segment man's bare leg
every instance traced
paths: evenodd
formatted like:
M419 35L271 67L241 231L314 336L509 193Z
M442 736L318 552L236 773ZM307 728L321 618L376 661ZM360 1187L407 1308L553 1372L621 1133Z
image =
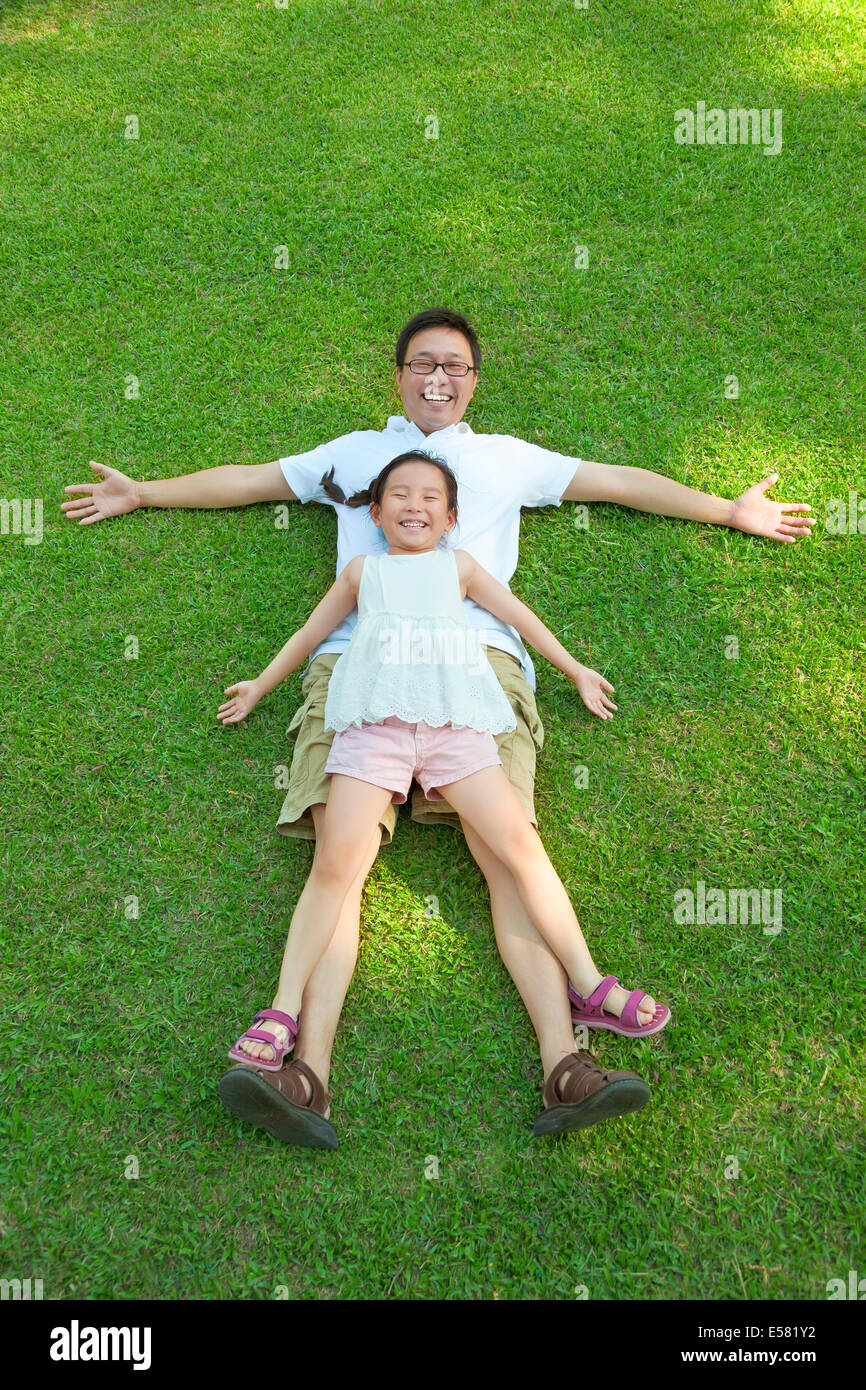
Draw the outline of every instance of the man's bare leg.
M575 1051L574 1033L567 993L567 976L565 970L536 929L526 912L511 873L482 840L465 822L461 821L468 847L488 882L495 935L499 953L523 1000L539 1043L543 1071L545 1078L561 1058Z

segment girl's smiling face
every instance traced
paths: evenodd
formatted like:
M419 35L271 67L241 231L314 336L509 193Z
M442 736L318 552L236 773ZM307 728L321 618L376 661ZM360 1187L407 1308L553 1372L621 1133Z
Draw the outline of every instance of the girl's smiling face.
M448 508L445 477L437 466L420 461L401 464L388 475L380 505L370 503L370 515L375 524L383 529L391 555L404 555L427 552L435 549L443 534L451 530L456 522L456 511Z

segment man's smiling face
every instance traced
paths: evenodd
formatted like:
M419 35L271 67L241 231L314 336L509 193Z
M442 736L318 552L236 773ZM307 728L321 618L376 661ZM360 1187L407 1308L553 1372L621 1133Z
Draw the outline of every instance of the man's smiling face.
M404 367L395 369L397 386L407 417L426 435L460 421L474 392L477 376L473 369L471 347L464 335L455 329L442 326L421 330L410 339L406 352ZM461 362L470 366L470 371L463 377L449 376L441 365L419 376L409 370L409 362L416 359L442 363Z

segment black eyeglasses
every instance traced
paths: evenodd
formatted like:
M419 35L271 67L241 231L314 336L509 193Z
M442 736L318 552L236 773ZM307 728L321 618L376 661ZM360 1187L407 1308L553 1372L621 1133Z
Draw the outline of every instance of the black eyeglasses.
M450 377L464 377L471 370L477 369L459 361L435 362L431 359L422 357L414 359L408 363L409 368L412 373L418 375L431 375L435 370L437 366L442 366L446 374Z

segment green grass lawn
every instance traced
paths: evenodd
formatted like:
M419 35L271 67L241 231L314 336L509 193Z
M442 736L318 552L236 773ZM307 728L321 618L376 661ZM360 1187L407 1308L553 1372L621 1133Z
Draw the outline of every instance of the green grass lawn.
M304 1298L575 1298L825 1299L827 1280L862 1268L862 1059L864 535L827 532L827 501L866 493L862 448L863 5L796 0L686 8L674 3L413 3L28 3L0 13L1 290L4 313L3 497L45 499L43 543L2 534L2 945L6 1030L0 1138L2 1276L42 1277L46 1298L271 1298L279 1285ZM640 1114L549 1141L531 1139L542 1077L533 1031L495 946L483 879L460 836L400 820L365 887L361 954L333 1052L335 1154L289 1148L228 1116L215 1095L231 1041L272 995L284 936L313 848L275 833L297 674L233 730L215 720L225 686L261 670L333 579L335 520L325 508L291 506L287 530L267 505L229 511L149 511L83 528L62 517L63 485L90 479L89 458L145 479L295 453L394 413L393 343L412 313L444 302L476 322L486 356L467 418L476 431L512 433L573 456L641 466L730 498L777 469L776 498L810 503L819 525L796 546L600 504L581 531L571 505L525 513L516 589L582 660L613 680L619 715L604 726L540 657L538 703L547 734L536 783L541 832L601 967L671 1004L673 1024L651 1041L593 1035L602 1065L637 1069L654 1089ZM675 144L673 111L699 103L783 110L783 150ZM673 894L706 885L783 890L784 927L678 925Z

